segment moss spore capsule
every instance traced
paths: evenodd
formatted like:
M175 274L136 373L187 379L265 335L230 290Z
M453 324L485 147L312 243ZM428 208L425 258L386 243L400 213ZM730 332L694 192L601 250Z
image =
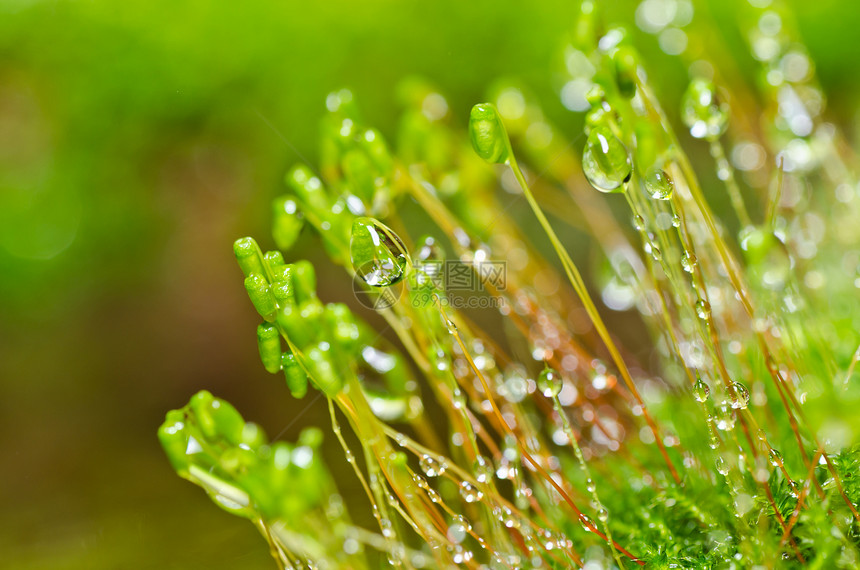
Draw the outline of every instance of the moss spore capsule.
M299 363L295 355L290 352L284 352L281 356L281 366L283 370L287 386L294 398L301 399L306 395L308 387L308 378L306 373Z
M251 301L258 313L266 320L270 322L274 321L277 309L277 304L269 283L263 275L258 273L254 273L245 278L245 287Z
M470 113L469 128L470 140L476 153L487 162L501 164L507 162L510 152L510 145L506 131L498 111L492 103L483 103L474 105Z
M256 241L250 237L244 237L236 240L233 245L233 249L238 265L246 277L252 274L265 274L263 262L262 253Z
M281 370L281 344L279 331L276 326L270 323L263 323L258 326L257 331L258 346L261 360L266 370L273 374Z
M304 226L304 217L301 212L297 199L289 195L285 195L277 198L272 202L272 234L275 242L278 248L285 251L291 248L298 238Z

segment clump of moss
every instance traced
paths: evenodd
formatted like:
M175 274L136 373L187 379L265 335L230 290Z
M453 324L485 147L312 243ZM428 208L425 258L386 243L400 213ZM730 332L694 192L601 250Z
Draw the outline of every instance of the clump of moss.
M257 330L261 359L268 372L283 374L293 397L318 389L328 400L333 430L378 525L374 531L349 522L333 481L307 444L269 443L225 403L201 392L185 409L170 413L159 435L177 472L206 489L220 505L257 523L281 567L375 567L381 554L393 566L522 568L583 566L720 567L788 566L855 567L858 562L858 496L854 365L860 308L837 300L857 293L858 235L844 227L859 212L852 157L839 142L838 130L821 119L822 99L808 57L793 37L788 12L749 5L738 21L750 23L750 47L763 81L757 86L729 82L707 60L721 46L698 46L691 4L679 1L667 22L648 0L636 12L640 26L691 66L690 84L677 109L664 109L629 33L619 28L601 29L598 6L586 0L573 38L565 50L564 106L584 113L584 136L570 142L523 87L499 83L471 113L468 130L456 127L457 114L431 85L411 80L402 90L405 109L395 151L360 118L350 91L331 93L322 132L319 174L300 164L285 177L289 193L274 201L273 238L288 253L305 225L313 229L331 259L354 280L357 304L325 303L317 297L314 268L242 237L233 247L252 303L264 321ZM610 310L638 314L652 345L646 360L619 341L626 333L607 325ZM536 224L503 202L499 186L524 198ZM360 317L373 309L384 318L397 347ZM708 150L717 174L697 172L688 155ZM600 251L599 271L585 272L582 249ZM765 111L761 129L758 106L742 104L753 87ZM359 439L354 450L341 433L344 421ZM589 238L573 251L570 227ZM469 308L495 307L496 321ZM422 403L431 398L439 412L430 418ZM430 236L417 236L414 227L434 227ZM729 206L717 217L712 203Z

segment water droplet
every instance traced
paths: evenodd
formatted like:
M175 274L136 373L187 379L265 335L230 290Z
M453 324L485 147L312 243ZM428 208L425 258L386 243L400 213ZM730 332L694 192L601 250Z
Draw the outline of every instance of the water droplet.
M551 368L546 368L539 373L538 382L538 387L545 397L556 398L563 388L563 382L561 377L558 372Z
M479 483L486 483L490 482L493 476L494 472L493 464L483 456L478 455L474 463L474 471L476 479Z
M636 214L633 219L633 225L636 230L641 231L646 229L646 223L644 218L640 214Z
M458 328L456 324L453 320L449 319L446 319L445 326L446 324L447 331L451 334L457 334L458 330Z
M681 226L681 218L677 215L673 215L671 220L672 224L673 227L678 228Z
M419 463L420 467L428 477L438 477L445 473L447 466L444 461L440 461L433 457L425 454L420 458Z
M746 409L750 400L750 395L749 391L745 385L739 382L732 382L732 389L734 393L732 397L732 408L739 409Z
M690 84L682 99L682 119L689 129L692 136L696 138L706 138L710 140L716 139L724 133L727 127L729 116L729 106L718 98L714 85L709 81L702 79L695 79Z
M779 467L783 465L783 458L781 454L777 449L771 448L768 453L770 463L775 467Z
M586 514L580 513L578 518L584 530L588 532L592 532L596 527L594 523Z
M352 227L352 235L350 243L350 254L353 267L357 274L369 285L375 287L386 287L401 281L405 276L409 260L405 247L400 239L390 228L371 218L361 217L355 220Z
M588 477L586 481L586 486L587 490L591 493L593 493L596 491L596 487L595 483L592 478Z
M799 486L796 481L792 480L788 480L789 491L790 495L795 499L799 498Z
M582 165L584 173L590 184L600 192L623 192L625 183L629 181L632 171L632 163L626 147L612 132L607 126L597 126L591 130L588 136L583 155Z
M708 398L710 394L710 389L707 383L706 383L699 377L696 381L693 387L693 393L696 400L700 402L705 402Z
M688 251L684 253L681 259L681 263L682 267L685 271L692 274L697 264L697 260L696 255Z
M608 519L609 514L607 509L605 507L601 506L597 511L597 515L599 520L606 522Z
M645 189L652 198L660 200L668 200L672 197L674 189L674 182L668 173L659 168L653 168L646 176L644 180Z
M732 411L732 408L724 403L716 407L716 414L717 420L715 425L719 431L728 431L734 428L736 420L736 418Z
M723 457L718 456L715 462L716 468L719 473L725 476L727 476L729 472L729 467Z
M415 254L414 258L416 262L423 262L429 264L440 262L444 259L444 254L437 241L433 236L426 236L418 242L420 243Z
M450 541L456 544L463 542L472 528L470 522L461 515L455 515L452 522L447 531L447 536Z
M519 520L510 508L511 507L503 506L494 508L493 512L497 519L507 528L519 528L520 524Z
M467 481L460 482L460 493L463 499L468 503L473 503L479 501L483 498L483 493L473 485Z
M699 299L695 305L696 312L699 318L705 321L709 320L711 316L711 309L710 305L707 301L703 299Z

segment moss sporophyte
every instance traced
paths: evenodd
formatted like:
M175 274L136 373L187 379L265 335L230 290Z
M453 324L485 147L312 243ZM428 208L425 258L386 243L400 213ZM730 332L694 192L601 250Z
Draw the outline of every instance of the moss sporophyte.
M286 174L286 193L272 202L272 241L279 251L263 251L252 237L238 239L233 248L251 304L261 318L256 335L263 369L282 375L291 397L324 396L334 437L363 496L342 496L344 466L323 464L322 430L307 427L294 444L270 440L228 403L202 391L168 416L158 435L176 473L203 488L221 508L249 520L261 531L279 568L449 568L622 568L859 567L858 417L852 411L860 394L854 370L859 357L860 304L839 301L857 298L860 235L849 228L860 214L856 158L821 114L823 96L787 11L773 2L749 2L740 18L760 80L750 84L713 64L729 53L721 44L691 41L704 32L690 2L643 0L635 13L640 35L618 28L603 30L598 3L586 1L565 56L561 105L583 116L583 136L565 136L523 86L499 82L468 114L427 83L410 79L400 91L406 108L393 150L380 132L364 124L348 89L328 95L317 170L299 163ZM295 248L303 231L310 231L359 292L387 299L373 306L387 325L375 329L363 319L372 309L319 299L314 267ZM691 72L687 91L664 95L678 107L664 108L636 46L652 35ZM493 299L498 314L478 317L455 302L464 292ZM526 200L529 217L506 205L512 194ZM491 268L504 262L504 281Z

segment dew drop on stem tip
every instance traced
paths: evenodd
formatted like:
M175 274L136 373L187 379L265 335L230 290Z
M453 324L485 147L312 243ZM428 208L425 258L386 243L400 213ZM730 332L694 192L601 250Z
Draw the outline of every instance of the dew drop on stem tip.
M355 220L352 227L352 235L350 243L350 254L353 267L359 277L367 284L374 287L387 287L397 283L405 277L409 263L409 258L404 245L398 236L388 227L374 219L365 217L360 217Z

